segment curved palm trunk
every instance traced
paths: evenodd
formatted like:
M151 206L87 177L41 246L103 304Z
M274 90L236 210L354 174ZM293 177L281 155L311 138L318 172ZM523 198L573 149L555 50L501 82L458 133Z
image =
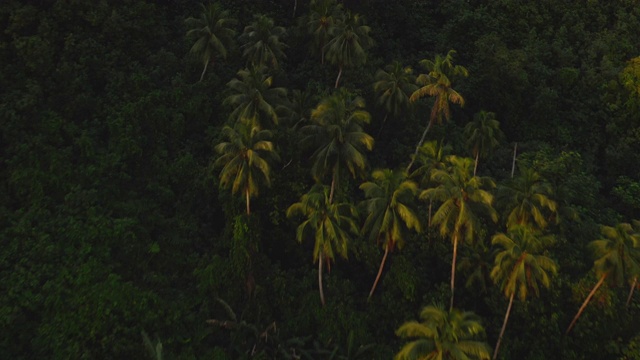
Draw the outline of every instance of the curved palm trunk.
M609 273L604 273L606 274L603 274L598 282L594 287L580 308L578 312L567 329L566 334L570 332L580 316L585 309L591 299L599 288L604 282L608 274Z
M319 265L318 266L318 280L320 296L322 306L323 306L325 305L325 301L323 289L323 281L322 283L323 277L322 278L323 268L323 263L324 261L322 252L320 252L318 260Z
M477 152L475 158L475 162L473 176L476 176L477 169L479 157L479 152Z
M338 88L340 79L342 74L343 68L343 66L340 66L339 68L339 72L335 83L335 87L336 89Z
M205 74L207 70L208 65L210 61L207 61L205 64L203 71L201 74L200 81L199 79L200 83L202 81Z
M433 121L429 121L429 123L416 147L416 149L411 160L411 161L407 167L406 171L409 173L409 171L415 161L416 158L420 148L424 142L426 136L432 125Z
M335 193L335 189L337 184L338 173L338 169L337 164L336 167L334 169L330 191L329 200L329 204L332 204L333 202L333 198Z
M385 252L380 265L376 278L372 287L369 294L369 298L371 298L374 292L381 277L385 263L386 263L387 255L388 257L390 246L389 248L388 242L385 248Z
M250 215L250 192L248 188L245 190L246 204L246 214L249 215Z
M455 282L455 278L456 262L457 256L458 238L458 234L456 233L453 237L454 242L453 247L453 257L452 261L451 278L451 289L450 310L454 309L453 308L454 300Z
M493 359L494 360L498 357L497 356L501 342L502 339L505 331L508 320L512 306L515 294L515 290L511 295L509 303L505 316L503 324L496 346L494 350Z
M295 18L296 11L297 9L298 1L296 0L294 0L294 5L292 17Z
M382 122L382 124L380 128L376 137L377 138L379 138L385 124L389 114L387 113L384 118Z
M637 284L637 277L634 277L628 297L626 303L626 307L628 307L631 301L633 294L635 288Z

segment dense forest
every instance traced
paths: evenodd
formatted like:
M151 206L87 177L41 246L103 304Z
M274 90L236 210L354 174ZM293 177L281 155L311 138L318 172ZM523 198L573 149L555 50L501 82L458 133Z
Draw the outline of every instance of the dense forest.
M210 3L187 0L3 0L0 4L0 335L0 359L640 359L640 295L636 293L640 266L640 6L636 0L527 1L505 0L222 0Z

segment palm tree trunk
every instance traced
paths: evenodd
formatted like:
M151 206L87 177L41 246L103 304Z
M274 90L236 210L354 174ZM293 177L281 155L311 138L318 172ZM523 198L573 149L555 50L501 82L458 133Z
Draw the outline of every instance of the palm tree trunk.
M606 274L603 274L598 282L594 287L580 308L578 312L567 329L565 334L568 334L572 329L591 299L594 295L598 289L604 282L608 274L609 273L604 273Z
M515 168L516 159L517 147L517 141L514 146L513 157L512 165L511 178L515 177L514 176Z
M428 227L430 227L432 222L432 204L433 200L431 199L429 200L428 217Z
M379 138L383 128L385 124L388 117L388 113L387 113L384 118L381 126L376 137L377 140Z
M296 0L294 0L294 4L293 13L292 17L295 18L295 16L297 8L298 1Z
M417 157L419 150L423 143L425 139L427 134L431 127L433 122L431 121L430 121L421 138L419 142L416 147L416 149L411 160L411 161L407 167L406 171L408 173L414 162Z
M320 296L322 306L326 305L325 304L325 301L323 289L322 275L323 271L323 264L324 260L322 254L323 256L322 250L319 255L318 262L319 263L318 268L318 280Z
M372 287L369 294L369 298L371 298L374 292L381 277L382 272L388 255L389 253L389 244L387 243L385 247L385 251L376 278Z
M457 254L458 238L458 234L454 232L453 238L454 242L453 247L453 255L451 273L451 289L450 310L454 309L453 308L454 301L455 281L455 276L456 264Z
M246 190L245 188L246 204L246 214L249 215L250 215L250 192L248 188Z
M208 65L210 61L207 61L205 64L203 71L201 74L200 81L199 79L200 83L202 81L205 74L207 70Z
M479 156L479 152L476 152L475 161L473 176L476 176L476 173L478 164Z
M637 277L634 277L628 297L626 303L626 307L628 307L631 301L633 294L635 288L637 284Z
M335 84L335 88L337 89L339 85L339 83L343 69L343 67L341 66L339 67L339 71Z
M505 316L503 324L496 346L494 350L493 359L494 360L498 357L497 356L503 335L505 331L508 320L512 306L515 294L515 290L511 295L509 303Z

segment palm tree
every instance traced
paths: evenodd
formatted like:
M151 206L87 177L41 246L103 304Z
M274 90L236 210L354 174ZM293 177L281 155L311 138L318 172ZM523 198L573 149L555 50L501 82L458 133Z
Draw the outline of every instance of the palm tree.
M186 35L196 39L194 44L189 51L201 58L204 68L200 78L202 80L207 70L209 63L213 62L216 56L226 59L230 47L232 46L236 31L234 27L237 23L235 19L229 18L229 12L223 9L219 3L212 3L207 6L201 3L202 9L202 13L199 19L191 17L185 21L189 29Z
M438 169L442 170L446 168L445 158L451 153L452 149L450 145L443 145L442 142L434 141L424 143L417 154L418 169L411 173L410 177L419 179L419 184L424 188L431 186L431 174L434 170ZM429 199L428 220L428 226L431 227L432 217L432 206L433 200Z
M495 258L495 264L491 272L491 277L509 299L509 303L497 343L494 350L493 359L496 359L508 320L516 292L518 293L520 301L525 301L530 290L539 297L539 285L549 288L551 276L557 274L557 266L556 262L544 255L545 250L554 242L553 236L543 236L527 226L515 226L510 228L507 234L501 233L494 235L492 239L492 244L502 249Z
M384 108L386 113L381 126L380 132L390 113L394 118L403 111L410 108L411 104L409 98L414 91L417 90L417 86L414 84L415 78L413 71L410 67L403 67L400 62L395 61L385 67L384 70L380 69L377 72L375 77L376 81L373 86L375 92L378 99L378 104Z
M456 270L468 273L467 278L465 283L465 287L470 288L477 284L480 288L480 293L486 293L488 284L491 284L491 279L490 274L493 264L495 252L482 241L476 241L470 246L466 248L466 252L461 258Z
M587 297L570 324L566 331L567 335L573 327L598 289L607 281L612 285L619 286L625 282L625 279L634 278L638 276L640 268L640 254L637 248L640 243L640 235L636 233L632 226L627 223L620 223L614 227L604 226L600 229L605 238L593 241L589 244L597 258L594 262L594 268L598 281Z
M312 0L310 4L310 14L302 20L303 24L306 28L308 33L312 36L312 44L311 49L313 53L319 52L321 56L321 63L324 64L325 50L325 46L331 38L331 35L335 29L336 24L344 21L344 12L341 4L339 4L334 0Z
M487 156L498 146L500 141L504 136L501 130L499 121L495 119L495 113L485 111L481 111L475 115L473 121L468 123L464 129L464 135L467 140L467 146L471 151L475 159L474 171L474 175L476 174L478 162L480 156Z
M302 196L300 201L291 205L287 210L287 217L300 215L306 218L298 227L296 233L296 238L300 242L308 238L315 241L313 256L313 261L318 263L318 280L321 302L324 306L325 301L322 282L323 262L329 263L335 259L336 253L342 257L347 258L348 243L350 239L349 233L358 234L356 222L357 213L355 207L348 203L332 203L329 198L329 190L327 186L316 183L308 193Z
M367 56L366 50L373 45L373 39L369 36L370 28L364 24L364 18L358 14L353 15L348 12L343 20L337 24L332 34L333 36L329 42L325 45L327 58L330 63L339 67L339 71L335 84L335 88L338 88L340 79L344 68L352 67L366 64Z
M408 179L405 171L385 169L373 171L372 175L373 181L368 181L359 186L364 191L366 199L362 204L368 215L363 226L363 232L370 233L370 239L383 244L384 254L375 280L368 297L373 295L383 270L388 254L394 250L396 246L401 249L404 244L404 234L407 229L413 229L417 232L421 232L421 225L413 204L414 197L418 192L418 185L413 181Z
M310 121L311 115L311 111L313 107L312 102L314 98L308 90L303 91L295 89L290 93L289 106L287 120L288 124L293 128L297 128L298 125L302 123L306 123Z
M493 221L497 221L497 215L492 206L493 195L484 188L495 188L495 184L492 179L472 175L473 160L468 158L462 158L455 156L449 156L445 159L449 167L444 170L434 170L431 175L431 180L438 185L433 188L426 189L420 195L420 199L427 199L443 202L434 215L432 224L439 226L440 234L444 237L449 236L453 244L453 253L451 273L451 295L450 308L453 308L455 285L455 274L458 243L465 240L471 242L480 226L480 220L478 216L481 212L487 213Z
M484 335L484 329L476 315L471 312L463 312L456 309L451 309L447 312L440 306L428 306L423 308L420 314L421 322L415 321L406 322L396 331L396 335L405 338L418 338L406 344L394 358L396 360L454 360L489 359L490 349L487 343L483 341Z
M314 149L311 159L313 164L311 169L312 175L319 183L328 172L332 173L330 200L332 201L339 178L341 168L347 168L353 177L362 172L366 166L365 150L371 151L375 140L363 130L362 126L370 121L370 115L365 109L364 100L360 97L353 98L346 90L342 89L323 99L311 113L311 124L304 126L301 130L303 134L302 142L303 146Z
M235 129L226 125L222 130L222 134L228 141L218 144L214 149L221 156L215 161L214 166L222 166L220 177L220 185L224 187L231 187L232 195L240 192L246 197L246 214L250 215L250 197L258 195L259 188L263 182L270 187L270 168L269 161L278 160L278 156L270 139L272 135L270 131L264 130L242 123L237 123Z
M416 150L406 171L409 171L421 146L425 139L427 133L434 123L442 123L443 119L449 120L451 116L450 102L464 106L464 97L452 88L452 81L457 76L467 77L468 73L467 69L459 65L453 65L453 56L457 53L453 50L450 50L445 57L437 54L434 60L425 59L420 61L420 65L425 68L428 72L417 77L416 81L420 88L411 94L410 101L414 102L426 96L433 97L434 101L432 108L428 125L416 147Z
M498 206L505 209L507 227L515 225L527 225L535 226L542 230L548 225L547 220L551 214L555 214L557 210L557 204L552 198L553 192L550 184L538 173L535 170L521 166L519 169L521 173L516 177L509 180L498 188L497 200Z
M633 296L634 291L637 286L638 282L638 276L640 276L640 273L630 275L633 277L630 287L630 289L629 294L626 301L626 307L628 307L630 303ZM640 237L640 221L638 220L632 220L632 224L634 231L635 235ZM635 254L635 248L639 246L640 246L640 242L635 243L634 252Z
M277 87L272 88L273 78L265 73L266 68L262 67L251 67L253 68L240 70L237 72L238 77L231 80L227 85L233 93L224 100L223 104L234 108L229 118L238 122L243 122L263 128L268 127L267 118L273 124L278 124L279 120L278 113L282 111L287 101L287 92L285 88Z
M274 69L278 69L280 60L286 57L283 50L287 45L281 41L286 32L285 28L280 26L275 26L272 18L262 14L256 14L253 21L250 25L246 26L243 33L239 39L243 44L241 47L243 51L243 55L247 60L248 66L266 66Z

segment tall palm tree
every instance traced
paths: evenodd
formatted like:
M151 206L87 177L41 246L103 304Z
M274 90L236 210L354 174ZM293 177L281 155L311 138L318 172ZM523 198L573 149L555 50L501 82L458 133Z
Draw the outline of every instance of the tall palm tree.
M302 21L305 28L308 33L312 38L312 42L311 49L312 53L320 52L321 58L321 64L324 64L325 53L326 51L325 46L331 38L331 36L335 29L336 25L344 20L344 13L342 5L337 3L336 0L312 0L310 4L310 11L308 16L304 17Z
M504 136L501 130L499 121L495 119L495 113L485 111L481 111L475 115L473 121L468 123L464 129L464 135L467 140L466 145L471 151L475 159L474 171L474 175L476 174L478 162L480 156L487 156L497 147Z
M373 181L368 181L360 185L360 189L364 191L366 199L362 202L363 207L368 214L363 227L363 231L370 234L370 240L383 244L384 254L376 278L370 292L369 297L373 295L383 270L388 254L397 247L402 248L404 244L404 233L409 229L413 229L417 232L421 232L421 225L414 206L413 201L418 192L418 185L413 181L408 179L405 171L384 169L374 171L372 175Z
M497 194L497 204L505 210L507 228L514 225L527 225L535 226L539 229L544 229L548 224L547 220L553 214L557 213L557 203L552 199L553 193L551 185L538 173L535 170L521 166L519 175L516 177L507 181L504 185L499 186Z
M621 285L627 280L638 277L640 269L640 254L637 248L640 243L640 235L638 235L630 224L626 223L620 223L614 227L604 226L600 229L605 238L593 241L589 244L597 258L594 262L594 268L598 281L587 297L575 316L566 331L567 335L571 330L598 289L607 281L611 284L617 286Z
M475 235L480 226L480 213L486 213L493 221L497 221L497 215L492 206L493 196L487 189L495 187L495 183L489 178L472 175L473 160L469 158L463 158L451 155L446 158L448 166L446 170L434 170L431 175L431 180L438 185L435 187L424 190L420 195L420 199L427 199L443 202L433 216L432 224L439 227L440 234L444 237L450 237L453 244L453 252L451 274L451 295L450 308L453 308L455 285L455 274L458 245L460 241L473 241Z
M369 36L370 28L364 24L364 18L360 15L347 12L344 20L338 23L332 33L332 37L326 45L326 56L328 61L332 64L338 66L339 70L334 87L338 88L340 79L344 68L352 67L362 65L366 63L367 57L366 51L373 45L373 39Z
M234 28L238 22L234 19L229 18L229 12L223 9L219 3L212 3L208 5L201 4L202 10L202 15L198 18L191 17L185 20L188 27L187 36L196 39L194 44L189 51L198 56L203 61L204 68L199 81L202 81L209 64L213 62L216 56L226 59L229 49L232 45L235 37L236 32Z
M287 92L285 88L277 87L271 87L274 79L266 73L266 67L253 67L248 69L238 70L237 77L233 79L226 84L232 93L224 100L223 104L234 108L229 118L235 121L248 123L262 128L266 128L272 124L277 125L279 121L278 113L282 111L287 101Z
M284 49L286 45L282 40L286 32L284 27L274 25L274 20L266 15L260 14L256 14L253 21L250 25L246 26L243 33L239 39L243 44L241 48L243 51L243 55L247 60L248 66L266 66L273 69L278 69L281 59L285 58Z
M313 164L311 169L312 175L318 182L328 173L332 173L330 200L332 201L342 168L347 168L353 177L362 172L366 166L365 150L371 151L375 140L363 130L362 126L370 121L370 115L365 109L365 101L360 97L353 97L346 90L342 89L323 99L311 113L311 124L304 126L301 130L303 135L302 142L303 146L314 149L311 159Z
M444 119L449 120L451 116L450 102L464 107L464 98L452 86L452 82L457 76L467 77L468 73L467 69L459 65L454 65L453 58L456 52L451 49L446 56L436 55L435 60L425 59L420 61L420 65L429 72L418 75L416 82L420 87L410 96L410 101L414 102L426 96L433 97L434 101L432 108L428 125L416 147L416 150L406 170L409 171L422 144L428 132L434 123L442 123Z
M445 310L440 306L428 306L423 308L420 314L421 321L410 321L405 323L396 331L396 335L405 338L418 338L406 344L394 358L396 360L455 360L490 359L490 348L484 340L484 329L478 317L471 312L463 312L456 309Z
M410 177L418 180L421 187L426 188L431 187L431 173L437 169L444 170L447 165L444 159L451 153L452 149L450 145L445 145L441 142L435 141L431 141L425 143L421 146L417 154L417 160L418 168L411 173ZM433 200L429 198L428 219L428 226L431 227L432 217L432 208Z
M508 320L516 292L521 302L525 301L530 290L539 297L539 285L549 288L551 276L557 274L558 267L555 261L544 255L545 250L554 242L553 236L543 236L539 233L526 226L515 226L510 228L507 234L501 233L494 235L491 243L501 249L495 259L495 264L491 272L491 277L509 299L509 303L497 343L494 350L493 359L496 359Z
M300 201L291 205L287 210L287 217L302 216L306 219L297 227L296 238L300 242L306 239L313 239L315 242L313 254L313 261L318 263L318 284L322 306L325 304L325 300L322 282L323 265L325 261L329 265L335 258L336 253L342 257L347 258L348 243L350 239L349 233L358 234L358 229L356 223L357 213L355 207L348 203L332 203L329 198L329 190L327 186L316 183L309 192L301 197Z
M412 106L409 98L414 91L417 90L417 86L414 84L415 78L413 71L410 67L403 67L399 61L395 61L385 66L384 70L379 69L375 76L376 82L372 84L378 100L378 104L384 108L385 112L385 116L382 123L381 130L389 115L396 117L403 111L408 109Z
M250 214L250 197L258 195L259 189L263 183L270 187L270 161L279 160L278 156L270 139L272 135L270 131L264 130L242 123L237 123L235 128L225 126L222 130L222 135L228 140L217 145L214 150L220 155L215 162L214 166L222 166L220 177L220 186L231 188L233 194L240 192L245 196L247 216Z

